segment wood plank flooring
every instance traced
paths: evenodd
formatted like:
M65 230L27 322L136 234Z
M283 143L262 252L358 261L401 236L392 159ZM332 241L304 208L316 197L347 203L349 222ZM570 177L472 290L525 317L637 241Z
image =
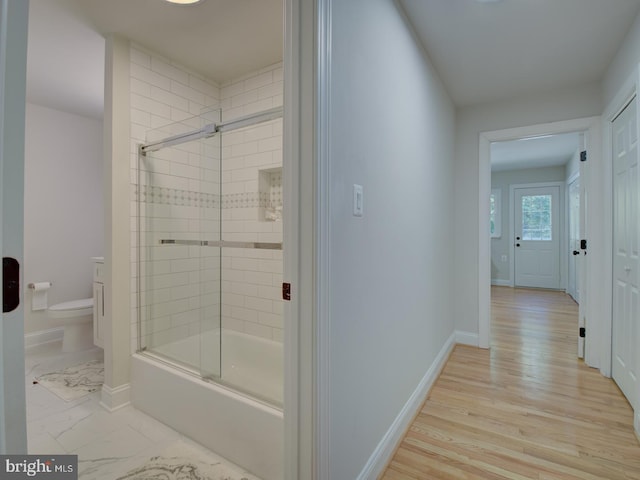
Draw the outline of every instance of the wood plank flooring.
M386 480L492 479L581 480L640 480L640 446L633 432L631 408L613 381L604 377L577 359L577 305L565 293L498 287L492 287L492 349L488 350L457 346L381 479Z

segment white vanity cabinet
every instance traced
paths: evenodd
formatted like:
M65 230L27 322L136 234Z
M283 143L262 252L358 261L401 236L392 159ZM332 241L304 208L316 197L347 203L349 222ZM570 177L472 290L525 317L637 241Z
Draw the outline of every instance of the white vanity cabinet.
M93 297L94 301L93 310L93 332L94 344L99 347L104 348L104 292L104 257L93 257L92 259L94 267L93 270Z

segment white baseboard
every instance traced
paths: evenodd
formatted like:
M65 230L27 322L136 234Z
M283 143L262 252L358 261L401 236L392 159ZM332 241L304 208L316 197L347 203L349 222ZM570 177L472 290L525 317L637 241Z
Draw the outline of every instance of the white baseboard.
M461 331L455 330L455 343L465 345L473 346L478 347L479 345L479 337L477 333Z
M358 477L358 480L366 480L377 478L387 465L410 424L424 401L429 391L438 377L448 358L455 344L456 335L454 332L449 338L407 402L381 440Z
M61 341L63 337L63 333L64 331L62 327L57 328L30 333L24 335L25 348L33 347L36 346L56 341Z
M491 279L491 285L498 286L508 286L506 287L512 286L510 281L509 280L495 279Z
M113 412L122 408L130 404L130 384L126 384L113 388L112 388L103 383L100 405L108 411Z

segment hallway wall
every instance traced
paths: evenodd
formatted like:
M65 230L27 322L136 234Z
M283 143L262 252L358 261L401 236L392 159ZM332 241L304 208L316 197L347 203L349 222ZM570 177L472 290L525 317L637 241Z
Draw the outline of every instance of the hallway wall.
M483 105L462 108L457 111L455 162L455 229L454 233L455 255L456 290L466 293L456 298L455 307L456 330L472 333L478 333L478 317L479 303L477 282L479 258L478 233L478 215L476 206L478 202L479 150L479 134L484 132L600 115L602 111L601 88L599 82L578 87Z
M603 107L606 107L618 92L633 70L637 69L640 62L640 15L638 15L626 36L624 41L611 63L603 81Z
M328 478L342 479L373 478L370 468L378 447L388 440L386 436L453 333L453 287L452 266L454 107L444 87L393 0L354 0L331 3L332 44L342 46L331 53L330 154L330 263L329 294L330 367L328 416ZM352 184L364 186L364 217L352 216Z

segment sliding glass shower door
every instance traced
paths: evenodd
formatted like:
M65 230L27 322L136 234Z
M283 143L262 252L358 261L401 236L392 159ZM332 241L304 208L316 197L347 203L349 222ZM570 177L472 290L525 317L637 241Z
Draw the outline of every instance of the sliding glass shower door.
M212 132L190 136L190 133L220 122L220 110L214 110L197 117L148 132L146 147L139 152L138 187L139 262L138 275L139 320L138 325L139 349L148 351L176 365L205 377L221 377L221 248L220 179L221 145L220 136Z
M146 144L139 150L138 191L139 349L184 369L275 405L281 405L283 394L283 329L281 290L282 280L282 108L276 108L228 121L221 121L221 110L148 132Z

